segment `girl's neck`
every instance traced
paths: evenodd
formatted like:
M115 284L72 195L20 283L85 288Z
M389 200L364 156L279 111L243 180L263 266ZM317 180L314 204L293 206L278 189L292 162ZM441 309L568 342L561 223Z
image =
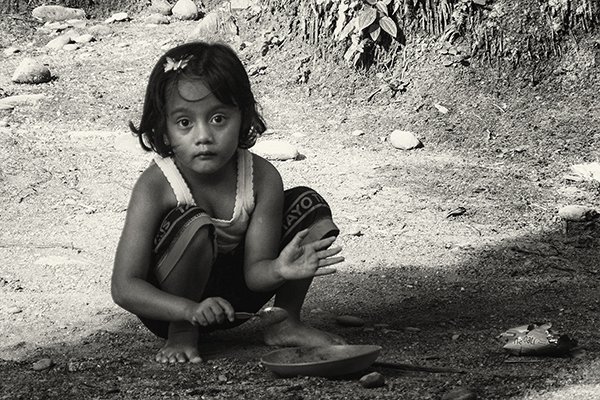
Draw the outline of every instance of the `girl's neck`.
M225 183L232 177L237 180L237 164L238 154L236 151L229 162L216 172L211 174L200 174L180 164L175 157L175 163L190 187L197 187L217 186Z

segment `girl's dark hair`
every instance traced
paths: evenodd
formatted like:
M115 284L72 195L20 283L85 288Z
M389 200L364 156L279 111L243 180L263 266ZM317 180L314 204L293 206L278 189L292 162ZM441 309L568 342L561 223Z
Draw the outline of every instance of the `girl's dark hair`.
M242 115L242 121L239 136L239 148L250 148L255 144L257 137L266 130L266 125L258 110L258 105L251 90L250 81L243 65L235 53L229 46L218 43L195 42L181 45L166 52L158 61L151 73L146 91L142 115L139 127L136 127L130 120L129 127L137 136L142 147L147 151L154 151L164 157L172 154L172 149L164 142L167 134L166 123L166 100L168 91L176 87L179 79L201 80L212 92L218 100L224 104L239 108ZM190 58L185 67L165 72L167 57L176 62L185 59Z

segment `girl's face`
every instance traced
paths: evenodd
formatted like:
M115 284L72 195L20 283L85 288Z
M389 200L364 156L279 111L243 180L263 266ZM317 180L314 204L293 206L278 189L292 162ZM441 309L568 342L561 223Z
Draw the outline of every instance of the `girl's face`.
M181 80L166 95L166 112L167 142L171 147L179 165L196 173L207 177L220 171L232 161L238 146L242 117L241 112L237 107L223 104L214 96L206 85L198 81Z

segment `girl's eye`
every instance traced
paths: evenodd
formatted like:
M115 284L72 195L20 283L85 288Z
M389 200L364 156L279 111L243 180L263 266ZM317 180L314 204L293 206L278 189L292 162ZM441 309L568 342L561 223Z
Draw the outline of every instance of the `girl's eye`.
M188 119L183 118L177 121L177 125L181 128L189 128L191 125L191 121Z
M211 123L218 125L225 123L226 119L227 118L223 115L219 114L217 115L216 115L211 118Z

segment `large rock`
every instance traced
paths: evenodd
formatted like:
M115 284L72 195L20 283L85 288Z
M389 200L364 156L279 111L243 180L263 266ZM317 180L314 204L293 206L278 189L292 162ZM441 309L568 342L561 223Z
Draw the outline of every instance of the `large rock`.
M299 155L299 153L295 146L283 140L274 139L272 140L265 140L257 142L255 146L253 146L252 151L257 154L269 160L289 160L296 159Z
M145 23L157 25L168 24L170 23L169 17L166 16L162 14L156 13L155 13L145 18Z
M166 0L152 0L152 3L150 7L150 11L153 13L160 14L166 16L170 15L172 11L173 6Z
M171 11L174 17L181 20L193 20L198 18L198 9L195 3L191 0L178 0L176 4L173 7Z
M71 8L62 6L54 5L43 5L35 8L32 12L32 16L37 19L45 22L52 21L63 21L73 19L86 19L86 14L83 9Z
M421 147L423 146L420 140L410 131L394 130L390 135L390 141L392 145L396 148L404 150L409 150Z
M599 217L600 214L594 209L590 207L586 206L578 205L568 205L559 209L558 213L559 217L566 221L584 222L593 220Z
M32 58L26 58L19 64L12 77L12 81L16 83L38 84L50 81L52 77L50 70L40 62Z

